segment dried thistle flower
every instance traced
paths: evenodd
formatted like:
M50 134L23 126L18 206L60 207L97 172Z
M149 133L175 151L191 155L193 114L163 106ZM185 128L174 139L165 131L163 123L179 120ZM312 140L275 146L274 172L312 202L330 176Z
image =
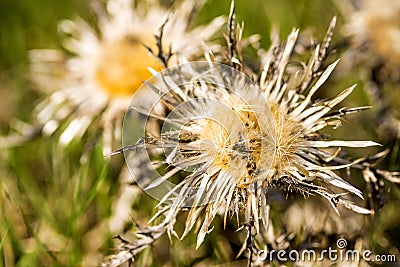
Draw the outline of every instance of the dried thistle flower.
M175 64L180 56L190 59L202 55L204 42L217 32L224 20L221 16L206 25L189 29L192 13L204 3L204 1L187 1L177 6L175 10L170 10L154 2L153 4L137 3L132 0L107 0L105 9L102 2L97 0L92 2L98 23L97 28L93 28L81 19L74 21L67 20L60 23L59 27L66 37L64 47L74 56L67 58L64 63L59 61L63 59L59 51L47 50L35 50L31 52L32 70L32 76L42 81L50 81L44 77L54 73L54 63L65 64L66 74L61 77L63 83L51 86L61 85L37 106L34 113L36 117L38 126L26 134L40 133L51 135L56 131L62 129L59 139L61 144L69 144L72 139L81 137L92 123L98 123L104 146L104 153L109 154L112 150L113 141L120 139L123 115L132 95L151 74L148 70L149 67L159 70L165 68L167 64ZM48 85L38 84L39 89ZM144 92L143 101L147 99ZM163 45L164 51L160 50Z
M280 42L276 39L264 59L266 63L255 83L238 71L215 62L212 54L207 55L208 62L186 64L158 73L155 78L160 86L150 81L145 85L153 89L170 112L164 118L150 112L149 116L159 119L168 127L158 135L147 135L133 145L129 144L114 153L125 153L128 164L137 151L152 150L164 151L166 159L155 164L167 164L167 172L151 182L137 181L145 188L147 193L159 198L159 211L152 220L164 215L163 222L147 228L139 227L138 240L132 243L122 239L116 254L108 258L104 265L115 266L114 263L131 259L146 246L153 242L162 230L179 237L173 228L177 217L182 211L188 211L184 231L180 238L185 237L194 227L198 228L197 247L201 245L216 215L221 214L226 222L229 215L236 215L240 228L246 227L249 233L244 249L253 247L251 230L254 226L258 235L268 224L268 192L272 186L283 186L287 189L299 192L305 195L319 195L329 200L336 213L338 204L361 214L369 214L370 210L361 207L344 197L350 193L362 198L362 192L337 174L336 170L347 169L358 164L363 160L351 161L340 156L341 147L359 148L379 145L371 141L356 141L328 140L319 131L328 126L339 127L343 116L365 109L366 107L334 109L353 91L354 86L347 88L335 98L318 102L312 97L323 85L336 66L337 61L324 68L324 61L335 24L334 18L323 42L315 48L310 59L297 72L292 73L287 69L299 32L293 31L285 42ZM232 6L228 28L228 63L243 72L250 72L242 62L236 46L236 39L234 21L234 9ZM177 185L166 182L181 170L190 171L190 175L185 175ZM335 193L335 188L339 188L346 193Z

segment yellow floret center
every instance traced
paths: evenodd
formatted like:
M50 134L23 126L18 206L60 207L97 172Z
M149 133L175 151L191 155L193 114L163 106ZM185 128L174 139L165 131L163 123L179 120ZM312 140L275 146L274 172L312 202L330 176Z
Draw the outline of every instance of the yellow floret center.
M300 124L289 117L286 111L282 110L280 106L274 103L270 103L270 109L274 120L275 132L275 155L272 167L278 173L282 172L286 168L290 168L293 161L293 157L299 146L301 144L302 138L303 129Z
M262 129L258 119L263 119L268 120L269 113L256 115L248 105L238 98L234 96L230 96L228 100L222 100L231 110L230 114L222 109L216 108L212 115L213 119L206 119L199 123L202 130L198 132L200 140L208 140L208 146L204 147L213 157L211 168L225 171L229 168L236 169L232 160L236 155L246 162L246 169L236 184L240 188L245 188L256 179L264 179L270 182L275 177L279 177L279 175L298 167L295 160L296 154L303 140L303 129L301 123L297 122L287 114L287 111L277 104L273 103L268 104L271 112L272 118L273 129ZM266 176L258 176L258 173L268 170L273 170L262 175Z
M97 68L95 71L95 79L99 86L111 96L128 96L133 94L142 85L143 81L151 77L151 73L148 71L148 67L152 67L158 71L161 67L160 63L157 58L150 53L143 44L144 43L156 52L156 47L155 40L148 38L140 38L130 37L115 42L103 43L102 50Z

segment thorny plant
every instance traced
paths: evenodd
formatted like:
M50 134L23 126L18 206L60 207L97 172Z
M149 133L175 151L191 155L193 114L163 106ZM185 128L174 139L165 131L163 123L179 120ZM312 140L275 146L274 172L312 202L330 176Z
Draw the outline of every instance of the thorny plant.
M351 193L363 199L362 192L338 175L336 171L356 169L362 170L365 179L375 184L378 176L393 182L399 182L399 173L377 169L374 163L388 152L382 152L374 156L353 160L345 158L341 153L343 147L359 148L379 145L371 141L353 141L329 140L319 131L328 126L339 127L344 116L368 108L364 107L333 109L353 91L354 86L347 88L335 98L322 101L313 101L313 96L329 77L338 61L324 67L336 20L333 19L321 44L316 45L308 62L302 64L294 71L288 67L299 32L293 29L286 42L281 42L275 37L268 52L260 51L263 67L259 73L253 73L242 59L240 48L242 28L235 25L234 8L232 4L228 21L227 47L226 62L232 69L220 67L212 52L206 54L207 63L185 64L160 73L158 84L145 83L159 95L160 101L170 113L178 115L174 118L149 113L149 117L177 126L180 131L168 131L160 133L150 133L135 144L122 148L114 153L129 153L133 151L172 148L158 164L167 166L167 172L146 187L154 188L182 170L193 170L190 174L185 176L163 196L158 205L159 210L152 219L164 217L160 224L144 227L137 224L136 240L132 242L118 236L120 243L115 249L115 253L106 258L101 266L117 266L125 262L133 262L135 256L165 233L182 239L195 227L197 232L197 248L201 245L216 215L221 213L225 224L229 216L237 215L238 230L245 229L247 233L240 254L247 250L249 266L255 261L254 255L258 250L256 244L269 243L264 231L270 226L268 195L273 187L308 195L318 195L327 199L335 211L339 214L339 204L355 212L363 214L373 214L375 210L361 207L345 197ZM183 211L187 211L184 233L179 237L173 228L177 218ZM241 75L233 75L239 70L256 79L249 85ZM155 55L165 62L164 55ZM189 77L192 83L185 83ZM222 105L215 105L215 101Z

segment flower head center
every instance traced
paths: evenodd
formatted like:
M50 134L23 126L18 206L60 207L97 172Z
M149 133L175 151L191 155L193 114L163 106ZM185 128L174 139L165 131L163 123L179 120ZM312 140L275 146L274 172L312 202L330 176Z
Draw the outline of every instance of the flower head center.
M151 73L148 71L148 67L152 67L156 70L162 68L156 57L155 57L145 48L144 43L153 49L155 46L155 40L148 38L142 38L130 37L115 42L111 42L103 44L101 53L95 73L95 79L99 86L111 96L125 96L132 95L141 85L143 81L151 77ZM152 40L152 42L147 41Z

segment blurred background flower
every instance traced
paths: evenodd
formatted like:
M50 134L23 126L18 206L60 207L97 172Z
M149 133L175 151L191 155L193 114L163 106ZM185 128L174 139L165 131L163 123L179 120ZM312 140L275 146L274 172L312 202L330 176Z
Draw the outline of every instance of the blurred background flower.
M169 9L155 2L150 4L136 3L130 0L109 0L104 3L97 1L91 1L91 9L94 13L96 25L92 27L82 19L64 20L57 25L62 37L62 45L71 55L63 55L61 50L37 49L29 51L30 61L30 75L38 90L53 91L35 107L34 113L33 132L39 132L46 136L51 135L61 128L58 139L61 145L68 145L74 138L82 138L93 123L97 135L101 135L101 141L105 155L111 154L114 140L120 141L122 120L132 96L144 81L151 76L150 68L158 71L170 64L177 63L181 55L190 60L202 55L206 41L219 30L224 21L222 17L217 18L204 26L192 27L190 21L196 10L202 6L200 2L185 1ZM64 69L64 75L56 78L59 69ZM162 35L162 45L156 35ZM143 92L143 101L146 101L147 94Z

